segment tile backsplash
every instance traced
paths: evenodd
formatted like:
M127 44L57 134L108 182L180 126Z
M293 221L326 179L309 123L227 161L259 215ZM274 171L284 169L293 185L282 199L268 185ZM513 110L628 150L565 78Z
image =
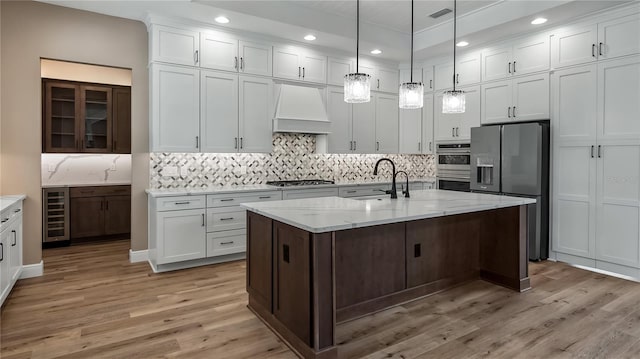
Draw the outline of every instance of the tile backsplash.
M131 183L131 154L59 154L45 153L41 155L41 167L42 185L93 185L116 184Z
M333 180L337 182L364 181L372 181L390 178L390 165L381 163L381 169L378 176L372 176L373 168L377 160L383 157L389 157L396 163L397 169L406 171L411 178L435 177L435 157L431 155L393 155L371 154L364 155L348 154L315 154L316 135L275 133L273 137L273 151L269 154L247 153L222 154L218 153L150 153L150 189L175 188L196 188L232 185L259 184L274 180L316 179ZM169 173L170 168L176 169L178 173Z

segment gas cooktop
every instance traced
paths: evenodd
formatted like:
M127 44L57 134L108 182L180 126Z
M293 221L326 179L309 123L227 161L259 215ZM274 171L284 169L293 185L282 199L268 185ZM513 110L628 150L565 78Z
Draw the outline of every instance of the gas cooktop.
M278 181L269 181L265 183L268 185L282 187L299 186L320 185L335 184L335 181L324 180L313 179L309 180L300 180Z

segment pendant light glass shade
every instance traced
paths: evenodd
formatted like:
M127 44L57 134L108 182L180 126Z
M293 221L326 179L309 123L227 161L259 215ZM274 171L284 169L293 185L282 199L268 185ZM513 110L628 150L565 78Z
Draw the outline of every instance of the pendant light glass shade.
M399 92L399 107L402 109L418 109L423 107L423 101L424 87L422 83L408 82L400 85Z
M345 75L344 80L344 101L348 103L364 103L370 101L370 75L362 73L353 73Z
M344 101L348 103L365 103L370 101L370 75L358 72L359 58L359 0L357 0L357 13L356 58L356 72L345 75L344 80Z
M465 92L458 90L452 90L450 91L446 91L443 96L442 113L445 114L451 114L464 113L466 108L465 103Z
M456 90L456 48L457 40L456 42L457 19L457 7L456 0L454 0L453 21L454 25L453 48L453 90L445 91L443 95L442 114L455 114L464 113L466 109L465 99L465 95L464 91Z

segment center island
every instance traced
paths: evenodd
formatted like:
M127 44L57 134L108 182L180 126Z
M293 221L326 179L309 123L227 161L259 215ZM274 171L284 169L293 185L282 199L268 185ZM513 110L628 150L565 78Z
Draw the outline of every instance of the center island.
M335 325L450 288L472 280L482 279L518 291L529 290L527 242L527 210L536 203L533 199L438 190L413 191L410 198L375 198L362 200L334 197L291 200L242 204L247 210L247 289L250 309L300 356L306 358L338 358L335 337Z

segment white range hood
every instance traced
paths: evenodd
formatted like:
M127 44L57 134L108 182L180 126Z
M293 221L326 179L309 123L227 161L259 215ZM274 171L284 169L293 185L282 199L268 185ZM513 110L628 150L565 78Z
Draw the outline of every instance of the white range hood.
M330 132L330 122L328 118L319 88L311 87L281 84L279 94L277 100L275 116L273 120L273 132L287 132L317 134L326 134Z

